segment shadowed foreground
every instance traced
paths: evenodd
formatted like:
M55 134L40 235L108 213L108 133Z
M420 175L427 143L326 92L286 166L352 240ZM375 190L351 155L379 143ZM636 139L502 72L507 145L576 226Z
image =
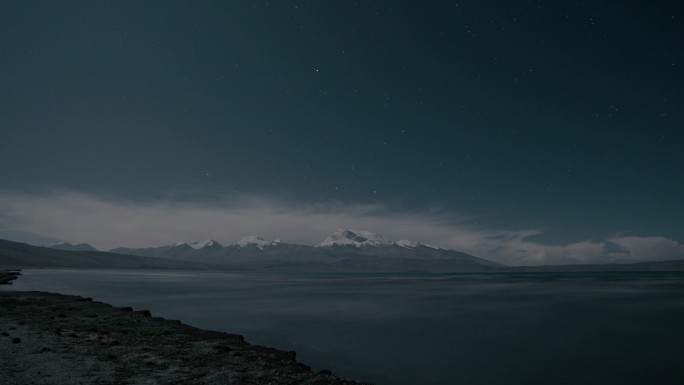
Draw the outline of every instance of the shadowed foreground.
M173 321L151 316L148 311L133 311L129 308L118 308L86 298L41 292L0 292L0 369L3 384L59 384L86 383L109 384L319 384L359 384L333 376L329 371L314 373L306 365L295 362L295 353L248 344L241 335L205 331Z

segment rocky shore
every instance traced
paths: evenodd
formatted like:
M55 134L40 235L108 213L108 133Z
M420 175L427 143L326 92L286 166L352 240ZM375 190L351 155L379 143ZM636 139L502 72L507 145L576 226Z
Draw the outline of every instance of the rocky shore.
M11 284L11 281L16 280L19 274L21 273L17 270L0 270L0 284Z
M18 384L218 384L262 385L327 384L348 385L360 383L339 378L326 370L314 372L307 365L295 361L295 353L249 344L239 335L201 330L175 321L151 316L150 311L119 308L87 298L42 292L0 291L0 382L5 385Z

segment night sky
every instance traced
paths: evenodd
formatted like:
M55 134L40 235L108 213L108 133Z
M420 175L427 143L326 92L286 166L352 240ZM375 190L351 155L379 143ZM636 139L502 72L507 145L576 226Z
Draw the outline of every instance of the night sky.
M0 1L0 217L0 237L37 243L50 239L92 243L98 247L138 246L211 237L228 244L250 233L313 245L338 228L361 227L387 236L439 243L503 262L556 263L560 262L684 258L684 11L679 1L467 1ZM203 221L201 212L224 213L212 221ZM138 222L135 239L125 230ZM175 222L179 225L169 230L160 222ZM88 232L95 222L100 232ZM245 222L235 212L254 220Z

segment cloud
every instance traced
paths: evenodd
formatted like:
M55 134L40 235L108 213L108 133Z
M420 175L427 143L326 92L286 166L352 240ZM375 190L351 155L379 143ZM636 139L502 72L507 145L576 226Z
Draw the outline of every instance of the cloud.
M525 238L539 233L524 234L514 234L511 238L502 240L499 247L493 250L488 254L490 258L504 261L508 264L517 265L564 264L577 263L595 263L606 262L603 242L590 241L588 240L561 245L550 245L532 242Z
M395 214L380 206L367 204L343 205L338 202L315 203L308 205L287 204L276 200L262 197L204 197L200 200L190 200L171 195L165 199L154 201L133 201L112 197L103 197L71 191L54 191L42 194L29 194L4 191L0 193L0 229L18 231L49 236L73 242L87 241L103 249L124 245L133 247L166 244L181 240L195 240L210 238L226 243L231 243L248 234L256 234L269 238L281 238L287 242L313 244L318 243L338 228L362 228L382 232L389 237L401 238L416 236L434 239L435 235L448 236L443 224L452 218L436 215L406 214Z
M468 218L438 210L423 212L396 211L378 204L343 204L339 202L318 202L307 204L288 203L274 198L249 196L191 197L170 194L165 198L152 201L136 201L63 190L38 193L25 193L13 191L0 191L0 234L33 234L42 239L50 238L73 242L88 242L103 250L120 246L141 247L169 244L178 241L193 241L211 238L225 244L234 243L245 235L259 235L265 238L278 238L291 243L316 244L338 228L363 229L380 233L389 239L409 239L455 249L507 264L532 264L589 263L684 258L684 245L664 237L615 236L603 241L583 241L562 245L548 245L530 241L530 237L542 233L537 229L507 230L475 228L469 225Z
M684 245L671 239L659 236L644 237L634 236L615 236L606 240L622 249L620 252L609 254L617 260L636 261L675 259L679 259L684 257Z

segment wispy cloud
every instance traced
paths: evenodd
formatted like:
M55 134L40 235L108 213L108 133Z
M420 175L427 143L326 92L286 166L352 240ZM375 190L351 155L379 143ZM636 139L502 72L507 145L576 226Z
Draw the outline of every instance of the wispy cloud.
M216 197L191 199L171 195L166 198L153 201L136 201L63 190L40 193L27 193L12 191L0 191L0 231L33 234L73 242L88 242L101 249L108 249L119 246L139 247L168 244L177 241L190 241L211 238L223 243L233 243L243 236L255 234L268 238L279 238L292 243L317 244L337 228L356 228L378 232L390 239L410 239L459 250L507 264L534 264L589 263L684 258L684 245L665 237L614 236L604 241L584 241L561 245L548 245L530 241L529 237L542 233L537 229L509 230L473 228L466 218L438 210L423 212L394 211L377 204L342 204L338 202L320 202L308 204L294 204L267 197Z

